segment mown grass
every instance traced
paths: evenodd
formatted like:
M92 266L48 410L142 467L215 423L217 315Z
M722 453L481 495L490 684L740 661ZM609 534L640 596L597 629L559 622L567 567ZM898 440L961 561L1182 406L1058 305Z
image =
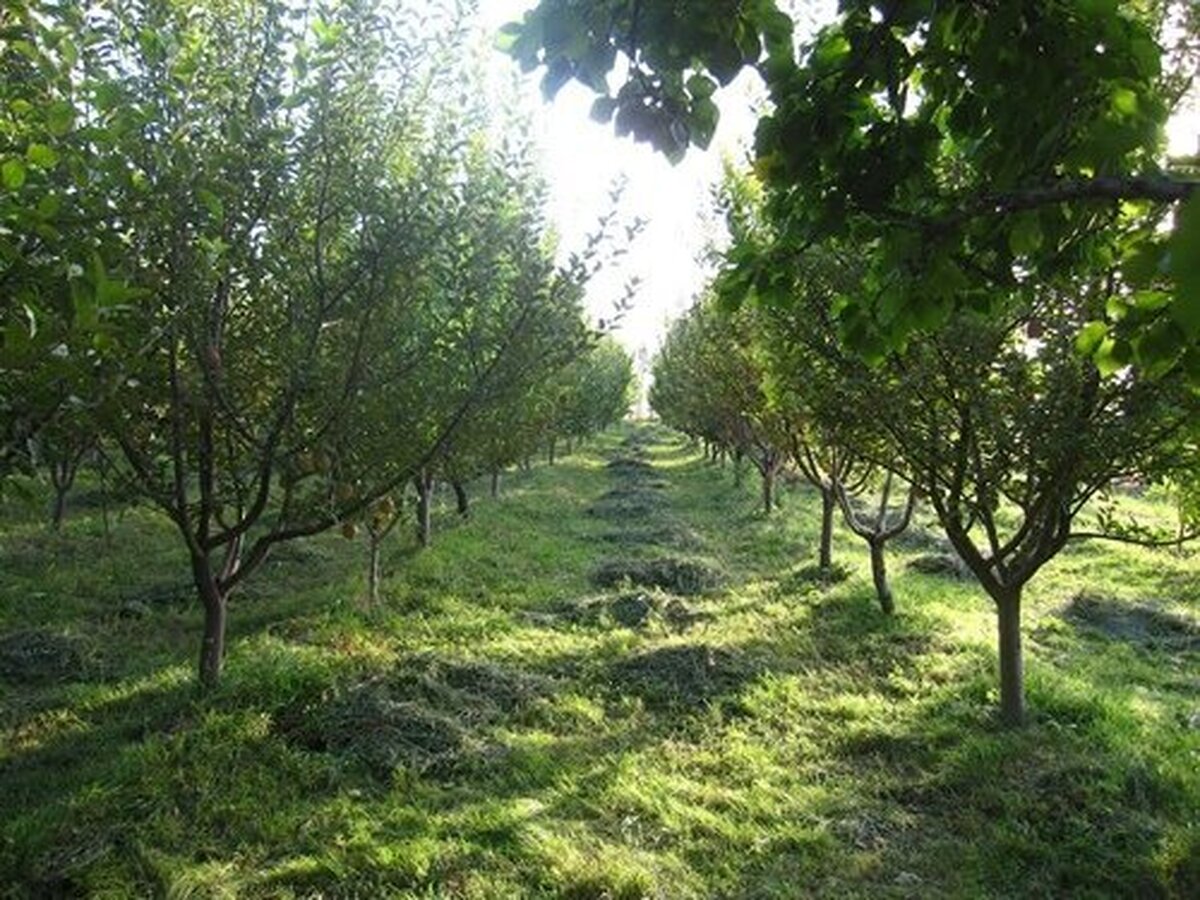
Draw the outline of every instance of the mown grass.
M479 500L468 524L443 511L434 548L418 554L405 534L389 545L382 607L362 610L364 548L332 535L285 549L234 602L226 679L214 694L199 696L191 679L200 621L171 528L148 509L124 508L106 535L98 508L79 508L57 538L34 515L7 508L0 540L0 636L30 630L71 640L71 673L38 682L0 675L0 891L6 896L637 898L851 896L1200 896L1200 648L1197 633L1200 564L1194 556L1092 545L1067 552L1034 582L1025 601L1030 726L1009 732L994 724L993 615L973 584L905 570L918 548L892 555L899 615L885 618L874 605L862 543L840 530L834 551L851 575L832 585L810 579L819 504L803 488L788 490L780 514L762 517L751 477L742 487L666 431L615 432L554 467L511 477L501 501ZM616 562L664 583L596 585ZM672 577L706 572L701 592L676 597ZM607 465L613 456L643 458L652 468ZM1166 515L1151 497L1144 511Z

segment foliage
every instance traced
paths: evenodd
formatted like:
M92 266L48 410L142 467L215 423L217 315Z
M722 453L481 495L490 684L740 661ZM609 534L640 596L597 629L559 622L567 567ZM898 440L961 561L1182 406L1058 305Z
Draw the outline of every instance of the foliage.
M1049 290L1081 270L1112 269L1121 287L1113 309L1102 311L1086 334L1099 365L1117 368L1131 361L1154 373L1182 365L1195 379L1200 363L1200 295L1195 288L1200 206L1187 168L1170 168L1162 158L1162 126L1192 71L1165 71L1155 33L1168 17L1192 21L1185 5L1051 2L1008 2L981 9L917 0L881 5L862 0L841 4L838 20L797 49L791 19L771 1L711 3L545 0L505 31L507 49L528 69L543 65L549 95L572 76L600 94L596 110L603 119L616 110L618 132L631 131L676 160L692 144L706 146L716 114L712 94L745 66L757 69L768 89L773 108L758 123L755 168L768 187L768 215L778 232L770 254L734 258L744 291L786 298L789 280L783 272L804 248L826 240L846 240L867 256L868 272L862 290L843 297L837 308L846 340L869 360L903 347L914 332L943 322L962 305L993 312L992 290L1023 286ZM622 53L629 66L615 97L609 98L606 76ZM1174 233L1159 233L1174 209Z

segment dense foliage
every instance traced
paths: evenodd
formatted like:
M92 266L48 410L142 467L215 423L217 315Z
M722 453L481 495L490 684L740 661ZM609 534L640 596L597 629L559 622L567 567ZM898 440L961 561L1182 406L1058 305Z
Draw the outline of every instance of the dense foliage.
M200 676L212 684L220 672L229 595L280 543L378 515L411 480L429 490L436 475L457 481L481 469L505 466L544 437L537 431L516 431L522 450L488 448L489 418L520 416L561 373L570 386L586 378L577 361L601 353L582 314L582 288L599 263L600 238L559 268L541 211L542 189L521 143L494 141L490 113L479 103L444 111L430 98L472 88L470 67L446 61L461 32L461 13L448 4L415 19L411 9L372 3L159 2L135 5L11 4L4 41L4 309L4 464L8 469L47 467L67 487L82 453L96 445L128 488L163 510L179 531L207 617ZM613 382L591 417L571 426L583 435L622 417L627 386Z

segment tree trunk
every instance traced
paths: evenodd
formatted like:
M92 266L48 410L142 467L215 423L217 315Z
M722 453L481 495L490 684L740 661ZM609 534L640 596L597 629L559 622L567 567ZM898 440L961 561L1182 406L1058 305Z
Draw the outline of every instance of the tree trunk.
M774 497L775 477L775 467L769 466L762 473L762 496L764 513L769 516L775 505Z
M548 464L551 466L555 465L556 459L556 438L551 438L549 442L547 454Z
M893 597L887 575L885 553L885 542L878 540L873 540L869 542L872 574L877 595L882 611L888 615L894 614L895 609Z
M491 474L490 485L490 494L493 499L498 498L500 486L500 474L499 470L493 470Z
M55 494L52 508L51 519L51 527L55 532L60 531L65 517L66 501L69 486L55 485Z
M378 605L380 598L381 564L381 547L382 539L372 535L369 538L368 598L370 606L374 607Z
M819 564L820 568L827 571L832 569L832 538L834 514L836 499L832 488L822 488L822 517L819 556Z
M463 484L457 480L450 483L455 494L457 511L461 518L466 519L470 517L470 504L469 497Z
M209 560L205 557L197 556L192 561L194 578L204 611L204 631L199 660L199 676L201 687L206 690L214 688L219 682L223 664L227 617L227 594L222 592Z
M426 548L430 546L431 540L431 513L433 480L431 475L422 472L414 481L418 496L417 511L417 535L420 546Z
M55 494L51 514L51 528L55 531L61 530L65 515L67 495L72 488L78 464L75 460L70 459L55 463L51 467L51 480Z
M1024 720L1023 667L1020 614L1021 592L1020 588L996 599L998 615L1001 720L1007 726L1020 726Z

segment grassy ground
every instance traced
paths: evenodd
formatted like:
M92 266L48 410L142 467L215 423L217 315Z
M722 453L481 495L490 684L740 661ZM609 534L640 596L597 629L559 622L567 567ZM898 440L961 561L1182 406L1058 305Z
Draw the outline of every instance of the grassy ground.
M862 544L843 532L835 548L851 577L831 586L810 578L818 503L799 487L787 492L781 514L762 517L751 478L741 488L668 433L613 434L559 464L510 478L502 501L480 500L469 524L443 513L435 547L419 554L399 539L389 549L383 608L360 610L364 548L334 535L285 548L234 602L226 680L214 695L199 697L192 683L199 622L173 532L151 511L127 508L104 529L100 508L81 497L62 537L10 507L0 530L0 896L636 898L870 896L1200 896L1200 560L1125 547L1079 547L1059 558L1029 589L1026 622L1030 727L1010 733L994 725L993 616L981 591L968 582L906 571L904 560L937 544L921 530L891 559L900 614L889 620L875 610ZM626 575L667 588L636 590Z

